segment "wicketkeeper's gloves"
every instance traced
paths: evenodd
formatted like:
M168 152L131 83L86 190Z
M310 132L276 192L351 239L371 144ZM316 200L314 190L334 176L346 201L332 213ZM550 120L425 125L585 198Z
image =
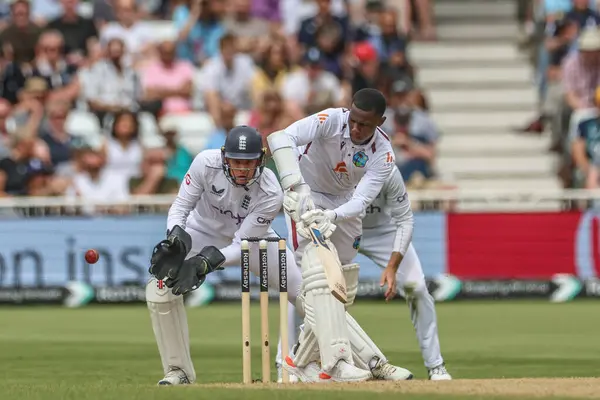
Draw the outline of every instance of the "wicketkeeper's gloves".
M148 272L159 280L172 279L176 277L188 253L192 247L192 242L191 237L184 229L176 224L171 230L167 232L167 238L158 243L154 248L151 258L151 265Z
M223 270L222 266L226 259L224 255L214 246L205 246L196 256L184 261L176 276L165 281L166 286L172 289L173 294L178 295L182 295L194 290L201 286L206 279L206 275L216 270Z

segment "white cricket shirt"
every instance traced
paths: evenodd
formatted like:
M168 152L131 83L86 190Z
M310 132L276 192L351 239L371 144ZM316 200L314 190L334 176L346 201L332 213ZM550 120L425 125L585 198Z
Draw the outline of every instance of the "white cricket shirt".
M371 234L377 235L377 228L391 224L396 225L397 229L392 251L405 255L412 238L414 224L414 220L410 202L402 176L398 168L394 168L384 185L381 191L371 205L366 208L366 214L363 220L363 234L365 237Z
M234 186L226 177L222 167L221 150L204 150L196 156L182 183L178 194L168 213L167 226L169 230L175 225L179 225L183 228L188 227L214 236L231 238L233 243L224 249L220 249L227 259L233 259L240 251L240 240L244 237L261 237L266 235L271 223L281 209L283 201L283 193L274 173L266 168L256 182L246 188Z
M395 165L395 158L389 138L379 127L369 142L361 145L354 145L350 137L349 110L344 108L330 108L300 120L284 129L301 155L299 163L302 176L312 191L331 196L339 196L348 201L335 209L338 220L361 216L368 205L373 202Z

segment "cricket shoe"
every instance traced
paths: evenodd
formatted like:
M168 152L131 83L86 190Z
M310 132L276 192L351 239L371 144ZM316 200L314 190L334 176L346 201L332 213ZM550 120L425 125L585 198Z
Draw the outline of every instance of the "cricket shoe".
M361 369L343 360L339 360L330 372L325 372L323 371L319 374L320 382L360 382L369 380L373 377L370 371Z
M405 380L413 380L413 374L409 370L393 365L388 362L385 362L377 357L374 357L369 363L370 370L374 380L398 381Z
M316 362L311 362L304 367L300 367L296 366L294 362L290 356L287 356L284 361L282 366L290 375L290 383L294 377L296 382L300 381L304 383L317 383L321 382L320 373L321 375L321 370L319 364Z
M283 383L283 368L281 364L277 363L276 365L277 369L278 379L277 378L277 383ZM299 381L298 377L295 375L288 373L289 377L289 383L298 383Z
M180 385L191 384L187 376L184 371L176 367L172 367L172 368L165 376L165 377L158 382L158 386Z
M452 380L451 376L448 372L445 367L445 364L442 363L436 367L428 369L429 376L429 380L435 381Z

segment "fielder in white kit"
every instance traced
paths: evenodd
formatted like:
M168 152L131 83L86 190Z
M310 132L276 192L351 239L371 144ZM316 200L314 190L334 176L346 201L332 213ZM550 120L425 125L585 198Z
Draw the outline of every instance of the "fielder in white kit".
M330 239L342 265L342 270L359 272L357 264L351 264L357 253L362 230L361 216L376 197L395 165L392 147L388 138L379 127L385 120L386 100L378 90L364 89L355 93L351 109L337 108L328 109L298 121L282 131L275 132L267 138L272 155L277 167L284 192L284 202L291 242L294 248L296 260L302 267L303 287L297 303L300 313L306 314L304 327L292 357L288 357L283 364L284 368L304 382L318 382L330 380L333 372L338 374L337 381L363 381L366 375L361 370L370 372L373 378L385 380L403 380L412 378L410 371L392 365L354 319L344 311L344 306L329 294L323 270L312 265L315 261L304 252L313 244L305 230L315 222L325 237ZM358 272L353 279L346 276L348 291L348 303L351 304L358 285ZM341 365L348 370L336 371L335 365ZM347 327L338 322L345 316ZM348 365L359 367L352 370ZM315 307L316 298L320 303Z
M253 128L241 125L229 131L223 150L206 150L196 156L181 185L178 195L168 213L167 228L167 239L160 242L154 250L149 271L153 276L146 288L146 299L165 375L158 385L174 385L192 383L197 378L190 355L188 325L182 295L197 288L204 282L207 274L226 265L238 266L240 262L241 239L247 237L277 237L270 225L281 209L283 198L281 188L273 172L265 168L265 152L260 134ZM290 303L294 304L300 288L302 279L292 253L288 248L288 290ZM278 288L278 250L276 246L268 246L269 272L269 286ZM258 277L259 267L257 257L252 257L250 267L251 272Z
M396 285L398 285L400 292L406 299L426 368L431 380L451 380L451 376L446 370L440 349L434 300L427 290L425 279L419 258L411 242L413 231L414 219L404 182L398 169L394 168L378 196L366 210L366 215L363 219L363 234L358 251L384 269L381 280L381 285L387 285L386 300L393 298L396 293Z

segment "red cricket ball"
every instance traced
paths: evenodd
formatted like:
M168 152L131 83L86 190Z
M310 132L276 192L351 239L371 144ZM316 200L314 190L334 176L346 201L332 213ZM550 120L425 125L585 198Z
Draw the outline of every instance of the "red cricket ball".
M95 264L99 259L99 254L96 250L92 249L89 249L85 254L85 259L87 263L91 264Z

